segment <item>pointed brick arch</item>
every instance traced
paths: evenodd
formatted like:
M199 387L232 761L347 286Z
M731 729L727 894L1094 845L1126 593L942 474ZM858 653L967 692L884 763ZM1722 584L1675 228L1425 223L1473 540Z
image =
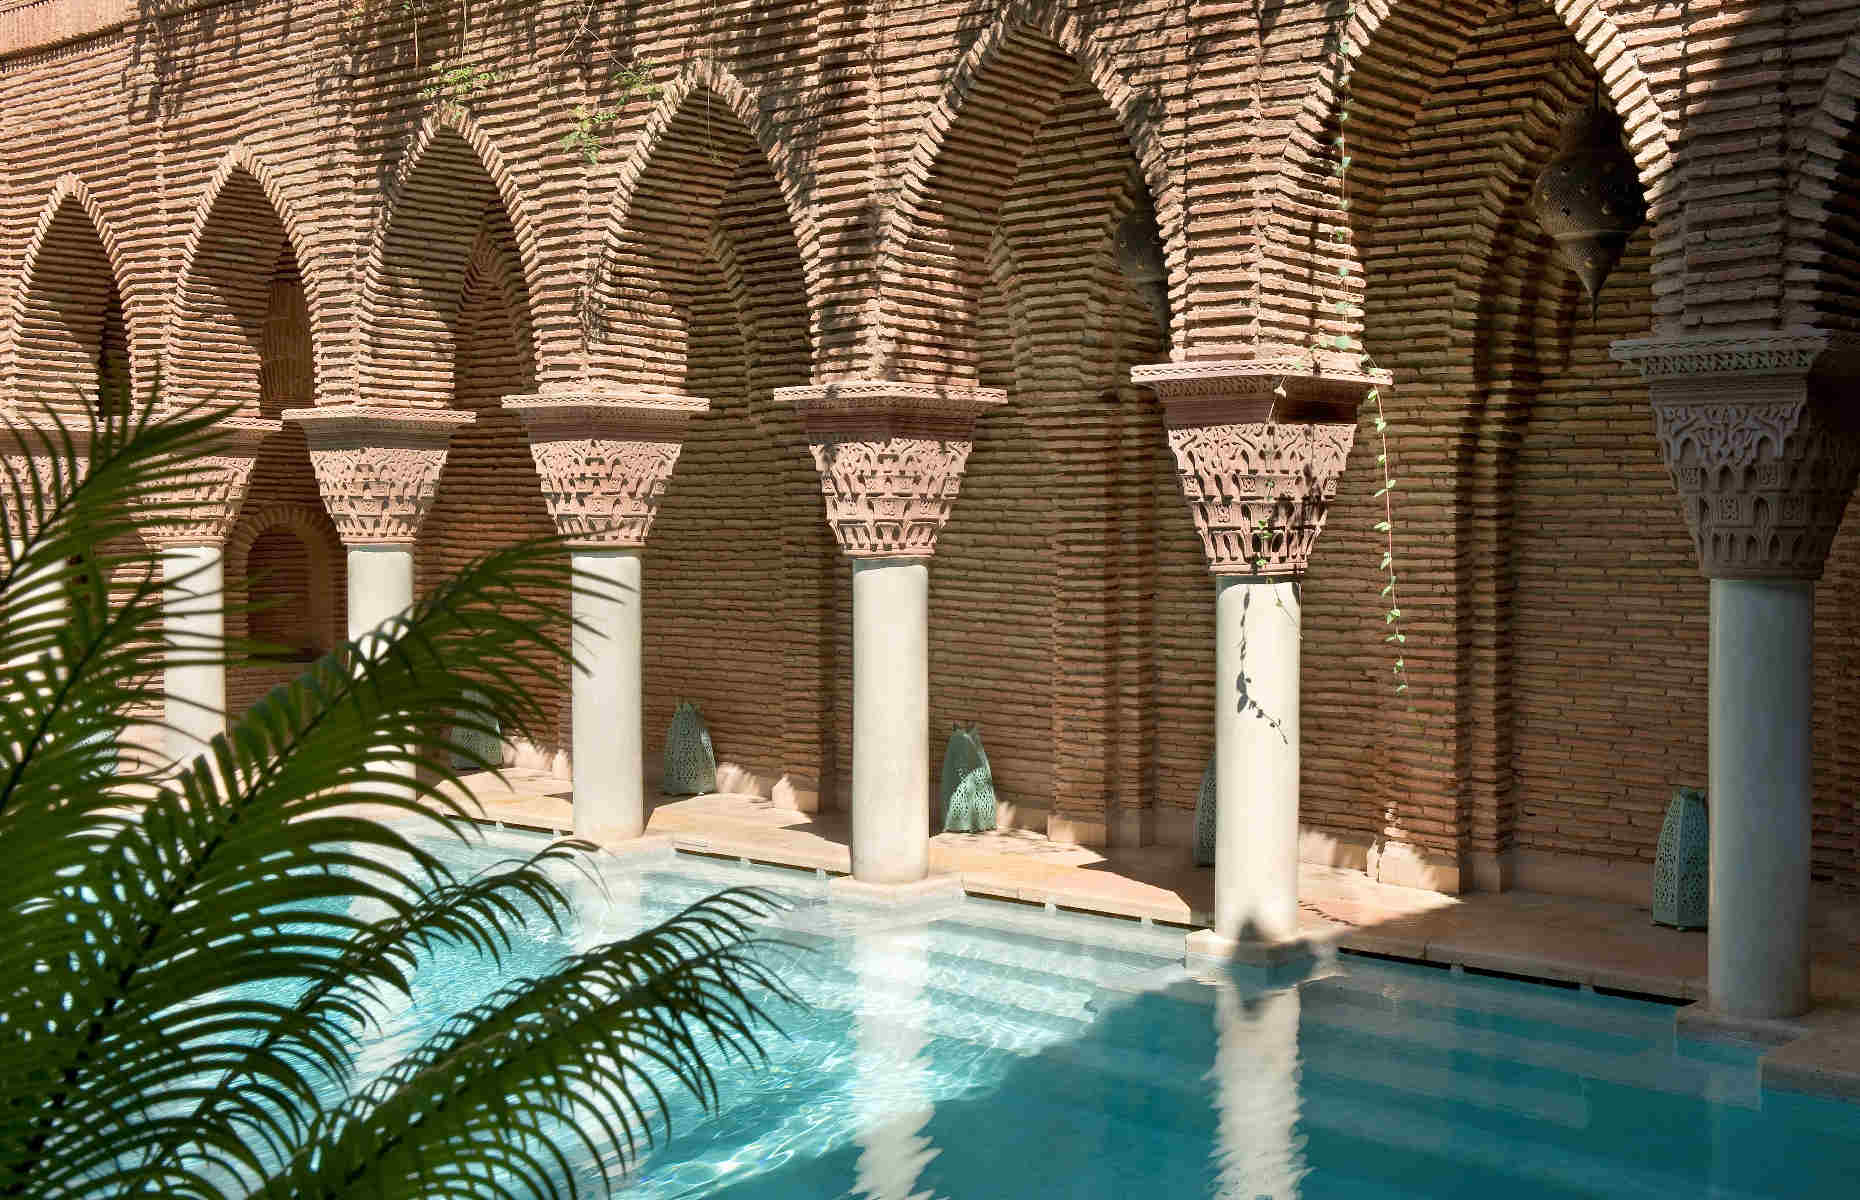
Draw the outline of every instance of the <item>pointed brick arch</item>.
M1352 54L1343 72L1324 70L1294 118L1275 172L1265 180L1262 239L1264 259L1248 312L1210 312L1196 320L1230 327L1257 321L1259 341L1276 352L1301 351L1315 340L1327 347L1339 333L1360 340L1363 275L1361 251L1353 232L1372 219L1416 115L1431 93L1422 81L1438 78L1457 58L1471 36L1511 0L1401 0L1397 4L1360 6L1341 40ZM1675 168L1674 135L1632 48L1597 0L1545 0L1592 66L1601 64L1601 87L1620 116L1646 192L1657 253L1670 258L1679 254L1679 177ZM1338 201L1335 149L1341 93L1346 86L1352 99L1349 133L1351 217L1346 221ZM1655 319L1673 316L1684 301L1677 288L1659 298Z
M108 219L86 183L74 175L64 175L53 185L29 240L6 323L4 358L0 358L1 402L8 404L42 400L72 410L94 402L106 364L120 363L125 384L137 385L136 362L129 350L134 343L125 306L126 257Z
M715 260L713 240L728 201L753 192L758 198L752 218L761 248L751 266L767 264L770 283L779 289L778 304L763 298L756 309L783 308L782 322L805 331L805 354L811 362L818 340L811 257L817 231L800 200L785 146L778 139L752 96L723 68L701 60L670 86L641 134L616 187L585 323L588 352L587 376L591 381L678 389L683 383L694 293L704 272L702 260Z
M242 416L259 416L265 405L263 373L267 365L267 325L273 318L279 284L300 288L310 335L310 393L314 397L322 380L318 316L326 300L320 261L306 254L300 227L291 204L273 172L243 144L228 151L212 175L196 208L182 255L178 290L172 309L163 357L164 387L174 399L236 406Z
M362 373L362 397L365 402L441 406L449 403L457 323L465 283L481 233L488 228L508 231L499 235L513 252L525 302L521 322L530 329L529 298L535 296L538 277L538 236L529 208L501 154L481 128L467 115L448 105L422 125L389 188L385 217L366 266L360 314L366 347Z
M1151 100L1132 89L1073 17L1053 2L1010 4L965 53L904 165L898 198L888 214L878 254L880 321L868 328L871 373L911 381L973 384L977 368L973 332L982 286L989 273L989 241L1001 206L1022 160L1061 97L1081 81L1095 91L1121 130L1157 210L1172 293L1179 311L1186 288L1181 201L1159 132L1162 114Z
M1831 68L1800 135L1802 160L1794 172L1794 189L1800 203L1790 206L1789 236L1791 269L1785 292L1784 327L1823 324L1851 331L1860 329L1860 197L1860 29L1848 37L1840 55Z
M818 228L789 148L753 94L729 69L711 60L695 60L666 87L619 174L582 323L583 370L591 381L648 381L670 387L682 376L679 363L690 302L690 261L707 253L708 229L728 188L727 175L749 169L757 190L776 196L783 220L774 222L776 205L765 204L767 221L780 224L800 266L800 309L789 318L801 323L811 360L818 347ZM670 234L670 255L656 255L652 234ZM637 370L615 360L642 353L650 360Z

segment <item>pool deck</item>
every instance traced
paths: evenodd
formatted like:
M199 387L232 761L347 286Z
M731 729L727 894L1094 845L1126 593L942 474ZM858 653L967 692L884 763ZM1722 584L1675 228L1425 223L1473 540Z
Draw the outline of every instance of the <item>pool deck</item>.
M1655 927L1648 909L1599 900L1511 891L1450 896L1375 882L1357 871L1306 864L1300 868L1301 933L1338 948L1632 993L1699 1001L1706 991L1706 934ZM1189 927L1205 927L1212 902L1213 871L1187 863L1182 848L1097 849L1058 843L1027 830L941 835L930 839L931 874L957 876L967 894ZM1697 1004L1679 1010L1678 1025L1690 1035L1740 1038L1771 1046L1761 1065L1764 1086L1860 1100L1860 908L1819 913L1813 933L1812 987L1817 1007L1801 1019L1773 1022L1732 1021L1715 1016ZM649 798L648 834L664 835L679 850L843 874L850 870L848 817L842 812L801 813L754 795L713 794L687 798ZM474 776L468 783L487 820L515 827L565 832L572 824L568 784L537 772L511 768L504 777Z

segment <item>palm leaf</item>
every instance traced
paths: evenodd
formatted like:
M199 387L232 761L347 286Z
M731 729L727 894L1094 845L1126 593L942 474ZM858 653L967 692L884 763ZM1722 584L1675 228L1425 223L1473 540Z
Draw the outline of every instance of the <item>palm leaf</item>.
M744 949L751 898L724 898L640 939L583 955L472 1010L376 1086L325 1113L316 1085L348 1082L359 1040L435 949L458 944L497 959L527 919L560 920L568 903L550 871L583 847L564 844L472 879L458 879L419 835L467 838L469 813L454 787L452 724L540 731L549 724L524 679L570 651L549 633L566 615L536 599L572 580L560 543L544 541L486 555L400 619L311 666L299 680L273 691L195 761L125 774L102 772L108 743L151 724L161 667L177 653L159 637L162 594L154 557L127 540L142 526L180 518L173 496L213 445L212 413L129 414L127 405L74 437L56 420L10 434L52 461L0 479L10 511L21 516L1 574L11 656L0 672L12 705L0 705L0 845L10 866L0 886L11 935L0 950L0 1194L54 1196L116 1191L207 1197L277 1188L274 1171L321 1182L338 1160L374 1179L403 1178L415 1143L436 1180L482 1180L470 1165L502 1153L534 1180L563 1170L559 1139L580 1137L564 1119L591 1104L622 1115L602 1127L630 1146L648 1127L635 1096L641 1068L600 1061L598 1052L642 1054L714 1099L695 1031L728 1048L751 1049L762 1014L743 987L778 987ZM444 1096L452 1117L423 1112L415 1132L384 1136L417 1096ZM200 646L197 661L225 661L237 648Z

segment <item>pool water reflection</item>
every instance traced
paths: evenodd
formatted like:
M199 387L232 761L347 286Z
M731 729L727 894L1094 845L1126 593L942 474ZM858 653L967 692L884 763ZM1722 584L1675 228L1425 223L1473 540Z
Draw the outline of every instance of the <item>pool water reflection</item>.
M540 928L506 970L531 974L568 949L643 928L721 886L752 883L777 890L794 905L769 930L798 948L771 951L804 1003L778 1010L784 1034L767 1038L768 1065L722 1071L722 1107L707 1117L687 1097L675 1105L673 1134L639 1160L622 1194L635 1197L858 1198L1303 1197L1731 1197L1852 1195L1860 1184L1860 1107L1757 1089L1756 1051L1676 1038L1670 1007L1345 956L1299 974L1193 977L1180 966L1181 932L967 899L926 916L827 903L824 881L796 872L669 855L610 861L601 882L577 881L581 925L562 936ZM483 962L462 955L421 974L419 999L398 1016L369 1060L375 1063L497 984ZM531 843L502 834L472 856L487 863Z

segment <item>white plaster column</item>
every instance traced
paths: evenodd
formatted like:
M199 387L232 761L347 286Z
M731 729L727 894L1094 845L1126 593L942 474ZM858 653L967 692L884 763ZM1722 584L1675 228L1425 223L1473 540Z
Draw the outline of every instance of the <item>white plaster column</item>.
M558 533L566 539L575 576L570 608L577 625L571 639L576 664L570 682L573 825L577 835L603 841L637 838L644 833L648 817L644 783L643 679L643 552L660 502L674 472L688 421L708 411L708 400L679 393L633 390L550 393L507 397L502 404L523 419L543 494Z
M1613 356L1638 366L1648 384L1655 433L1673 479L1703 573L1709 580L1708 810L1710 829L1708 1008L1732 1019L1798 1016L1811 1005L1808 943L1813 785L1813 590L1860 471L1860 436L1830 414L1843 411L1860 371L1860 343L1845 335L1807 331L1742 339L1703 337L1616 342Z
M571 561L578 579L571 599L576 626L572 641L577 666L571 685L574 830L579 837L634 838L644 833L646 818L643 781L642 560L638 550L576 550Z
M224 658L224 576L221 545L167 545L162 547L165 714L164 750L168 758L177 763L189 761L207 751L212 739L226 730L226 670Z
M909 384L885 380L851 380L822 386L778 389L776 397L794 402L806 426L830 528L844 553L853 560L854 686L851 865L854 884L887 888L940 887L946 880L923 884L929 874L930 778L928 626L929 568L938 535L951 514L971 446L977 415L1006 401L1001 390Z
M1290 577L1222 575L1217 577L1215 750L1216 766L1216 861L1213 930L1222 940L1282 942L1298 936L1298 846L1300 779L1300 584Z
M851 861L853 878L862 882L892 884L916 882L928 876L929 760L928 563L917 559L862 558L853 561L853 753Z
M363 544L347 546L346 558L347 592L347 638L352 642L362 642L386 623L407 613L414 604L414 560L411 546L400 544Z
M1710 586L1708 787L1710 858L1708 987L1712 1007L1728 1015L1762 1017L1794 1015L1809 1008L1808 908L1810 884L1813 781L1813 582L1797 580L1712 579Z
M1191 957L1273 960L1298 948L1298 865L1300 778L1301 581L1354 441L1356 406L1385 377L1348 371L1313 376L1309 363L1171 362L1132 369L1132 381L1155 389L1162 401L1178 478L1216 581L1215 722L1216 849L1213 928L1190 934L1187 950Z
M159 551L163 578L163 622L165 647L163 752L170 761L182 765L201 755L227 727L226 623L223 548L239 512L263 442L282 429L281 421L228 415L213 427L217 441L209 453L189 461L190 475L173 481L172 490L146 500L143 539Z
M320 494L347 551L347 631L350 642L365 641L382 624L409 611L414 601L414 547L420 526L435 497L452 431L474 420L470 414L443 409L337 404L285 411L284 418L303 426ZM375 769L410 780L405 789L385 784L373 785L377 791L411 796L414 765L399 761L383 761Z

